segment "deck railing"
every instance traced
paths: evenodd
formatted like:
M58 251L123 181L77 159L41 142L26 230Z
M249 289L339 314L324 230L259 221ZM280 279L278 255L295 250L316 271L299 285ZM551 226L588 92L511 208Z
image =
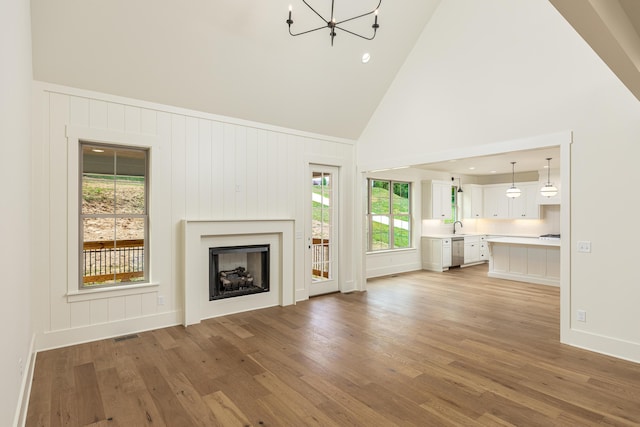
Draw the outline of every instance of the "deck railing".
M115 241L115 248L113 241L94 241L84 242L83 249L83 283L100 283L108 281L130 281L135 278L144 277L144 239L133 239L131 240L121 240Z
M312 272L313 276L320 277L329 278L330 264L329 239L312 238Z

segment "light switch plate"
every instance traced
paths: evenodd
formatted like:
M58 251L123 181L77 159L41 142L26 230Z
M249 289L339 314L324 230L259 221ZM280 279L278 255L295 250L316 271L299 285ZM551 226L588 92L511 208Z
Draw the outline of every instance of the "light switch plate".
M591 242L589 241L578 241L577 244L577 250L578 252L589 253L591 252Z
M586 311L584 310L577 310L576 317L577 321L584 322L586 322Z

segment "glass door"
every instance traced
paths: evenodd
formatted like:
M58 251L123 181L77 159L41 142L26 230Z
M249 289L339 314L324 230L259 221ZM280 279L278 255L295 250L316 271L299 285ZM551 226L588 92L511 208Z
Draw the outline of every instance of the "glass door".
M337 227L338 197L337 186L338 168L311 164L311 189L310 230L308 234L308 254L310 267L309 284L310 296L338 291L337 270Z

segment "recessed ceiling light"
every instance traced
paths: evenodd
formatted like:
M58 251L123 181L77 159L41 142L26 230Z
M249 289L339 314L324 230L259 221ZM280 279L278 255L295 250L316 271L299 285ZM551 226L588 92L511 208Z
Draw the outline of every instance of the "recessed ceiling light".
M492 170L492 171L489 172L493 174L497 173L497 171L496 170Z
M370 53L367 52L362 55L362 63L366 64L367 63L370 61L371 57Z
M102 153L105 151L102 149L93 148L92 151L98 153Z
M475 167L471 166L473 167L469 167L469 170L475 170Z

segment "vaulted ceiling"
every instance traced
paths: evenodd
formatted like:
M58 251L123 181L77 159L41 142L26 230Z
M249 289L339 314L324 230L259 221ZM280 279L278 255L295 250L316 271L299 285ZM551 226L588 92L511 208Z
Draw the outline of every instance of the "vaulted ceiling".
M322 21L299 0L193 0L189 1L167 0L31 0L32 16L34 79L49 82L327 135L352 139L358 138L424 28L442 0L383 0L379 13L380 28L374 41L367 41L339 31L332 48L328 29L297 37L288 36L286 21L289 4L293 7L294 32L322 26ZM640 100L640 0L549 0ZM335 0L336 16L339 20L374 9L379 0ZM373 17L369 16L344 26L351 30L370 34ZM322 14L328 17L331 2L327 0L307 0ZM360 59L365 51L371 54L371 61L364 65Z
M307 35L290 37L286 22L290 3L292 7L293 31L299 32L325 24L299 0L192 0L188 1L170 0L32 0L32 20L35 79L227 116L333 136L355 139L359 136L440 0L383 0L379 10L379 28L375 40L367 41L338 30L332 48L328 28ZM335 17L339 20L373 10L380 0L335 0ZM371 34L373 15L344 25L347 29ZM329 16L331 2L327 0L307 0L325 16ZM372 56L370 62L364 65L360 59L366 51Z

